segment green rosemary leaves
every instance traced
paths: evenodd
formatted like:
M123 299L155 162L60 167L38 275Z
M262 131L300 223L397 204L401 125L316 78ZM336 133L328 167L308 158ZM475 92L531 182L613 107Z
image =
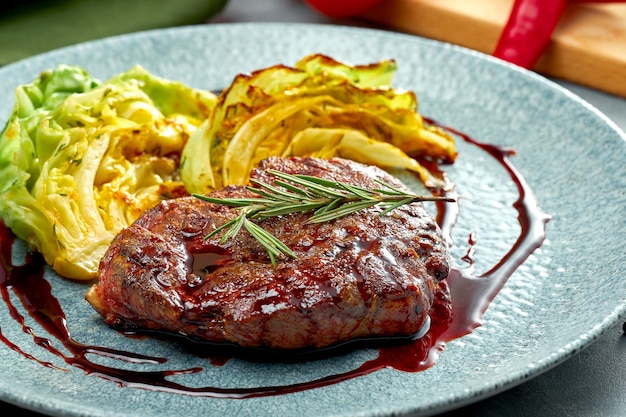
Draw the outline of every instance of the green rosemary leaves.
M383 215L403 205L421 201L455 201L451 198L419 195L404 191L380 181L380 188L370 190L348 184L300 174L289 174L274 170L267 171L278 178L272 185L254 179L250 180L253 185L246 188L258 196L249 198L215 198L198 194L192 194L197 198L214 203L238 208L241 212L238 216L227 222L207 235L206 240L224 230L221 241L224 242L236 235L243 227L265 248L273 264L280 255L295 258L296 256L284 243L257 224L267 218L295 213L313 213L305 222L310 223L319 223L331 221L377 205L383 209L379 215Z

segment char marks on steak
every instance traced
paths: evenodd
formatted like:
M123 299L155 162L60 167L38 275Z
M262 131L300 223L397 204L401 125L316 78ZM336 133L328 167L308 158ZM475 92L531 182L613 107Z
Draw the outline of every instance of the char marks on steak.
M267 219L260 224L291 248L298 259L282 258L272 265L264 248L245 230L222 244L218 235L206 240L204 236L238 214L235 209L190 197L165 201L148 211L116 237L101 261L98 282L87 291L86 298L108 324L120 328L164 331L207 341L232 343L245 347L260 347L274 349L321 348L358 338L386 336L409 336L418 332L427 319L437 285L449 272L448 248L434 219L421 203L405 205L383 216L376 207L322 224L306 224L307 214L295 214ZM342 159L290 158L269 157L253 170L251 177L273 183L269 168L293 174L305 174L348 183L370 189L378 188L377 179L406 190L405 185L381 169ZM242 186L230 186L211 194L223 197L257 196Z

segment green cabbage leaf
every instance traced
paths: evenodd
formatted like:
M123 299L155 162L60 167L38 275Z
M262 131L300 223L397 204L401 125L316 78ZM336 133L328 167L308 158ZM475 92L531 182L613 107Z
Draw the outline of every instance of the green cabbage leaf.
M417 160L421 158L452 163L457 155L454 138L438 127L428 124L417 111L418 104L415 92L392 88L391 84L397 68L394 60L386 60L366 65L349 65L320 54L314 54L303 58L292 67L277 65L246 74L237 75L230 86L221 93L213 113L192 135L183 152L181 162L181 176L189 193L205 193L227 185L247 183L251 169L267 156L344 156L365 163L372 163L387 168L406 168L415 171L425 184L434 186L437 180ZM294 139L300 142L297 146L293 144Z
M99 262L114 236L146 210L162 200L186 194L178 168L183 148L191 135L209 115L217 103L217 96L207 91L194 89L181 83L160 78L137 66L104 82L94 78L79 66L61 65L42 73L32 83L16 87L14 108L0 136L0 218L14 233L43 255L47 263L60 275L70 279L87 280L96 278Z

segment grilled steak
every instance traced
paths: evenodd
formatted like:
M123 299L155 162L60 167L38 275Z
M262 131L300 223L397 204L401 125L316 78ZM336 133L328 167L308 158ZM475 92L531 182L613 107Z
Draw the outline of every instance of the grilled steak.
M129 329L145 329L169 332L213 342L229 342L245 347L260 347L276 349L320 348L361 337L405 336L417 333L428 317L437 283L448 275L449 267L448 249L433 218L420 203L405 205L383 216L377 208L368 209L327 223L305 224L307 214L296 214L266 219L261 225L290 247L298 259L284 258L272 265L264 248L243 229L233 238L221 243L219 234L207 240L206 235L236 215L235 209L203 201L193 196L165 201L146 213L114 239L100 264L99 282L88 290L86 298L109 325ZM383 170L342 159L288 158L270 157L251 173L253 177L272 184L273 178L268 168L294 174L306 174L345 182L367 188L379 188L376 179L404 189L404 185ZM243 186L231 186L213 193L219 197L256 196Z

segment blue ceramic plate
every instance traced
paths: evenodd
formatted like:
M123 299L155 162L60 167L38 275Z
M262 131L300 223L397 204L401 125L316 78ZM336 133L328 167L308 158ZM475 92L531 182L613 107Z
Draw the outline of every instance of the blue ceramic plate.
M293 64L307 54L319 52L359 65L387 58L396 58L399 68L394 85L417 92L421 113L482 141L516 148L512 161L533 190L543 211L550 215L545 243L514 273L487 310L482 325L471 334L448 343L435 366L415 373L385 369L321 388L299 391L291 394L245 399L206 398L121 386L70 365L33 342L3 306L0 313L2 335L31 355L66 371L44 366L3 344L0 348L0 399L50 415L103 417L192 415L283 416L381 416L424 415L448 410L500 392L548 370L588 346L626 311L626 271L623 248L626 213L626 143L621 132L589 104L539 76L467 50L417 37L374 30L313 25L275 24L224 24L151 31L81 44L24 60L0 69L0 118L3 125L13 106L13 87L30 82L42 71L62 63L82 66L101 80L140 64L154 74L208 89L218 89L230 83L236 74L280 63ZM111 330L82 298L87 286L47 274L54 293L64 309L71 334L77 341L168 358L167 369L204 368L200 374L172 377L178 382L194 386L249 387L296 384L348 371L377 356L375 349L361 349L331 358L292 364L248 362L234 359L219 367L180 348L177 344L151 338L132 339ZM460 266L469 233L477 233L476 270L493 265L513 243L519 231L506 172L479 149L459 141L459 160L446 170L464 197L460 219L454 230L453 257ZM63 347L23 312L27 324L63 351Z

